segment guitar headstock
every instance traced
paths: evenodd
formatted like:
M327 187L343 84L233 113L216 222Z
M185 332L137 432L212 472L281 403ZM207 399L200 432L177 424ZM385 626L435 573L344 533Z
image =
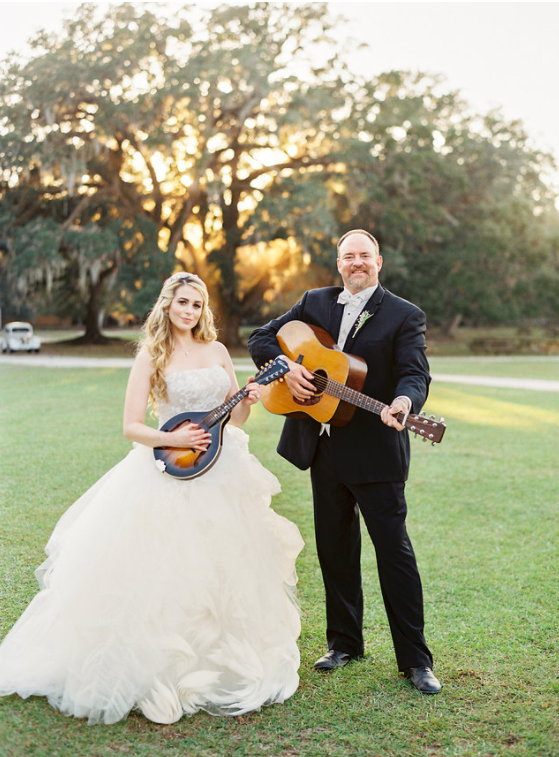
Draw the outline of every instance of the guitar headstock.
M425 441L429 441L434 445L441 442L446 428L442 417L437 421L434 416L427 417L423 412L419 414L409 414L406 419L405 426L417 436L421 437Z
M289 367L285 361L281 357L277 357L272 361L264 366L255 376L254 381L259 384L264 385L271 383L284 375L289 371Z

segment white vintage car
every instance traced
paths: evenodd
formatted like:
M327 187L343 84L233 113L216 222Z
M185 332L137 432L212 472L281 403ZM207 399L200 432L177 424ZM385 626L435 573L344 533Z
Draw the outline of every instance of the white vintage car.
M11 322L6 325L2 333L1 342L1 348L3 353L16 351L39 352L41 345L39 338L34 335L32 324L25 322Z

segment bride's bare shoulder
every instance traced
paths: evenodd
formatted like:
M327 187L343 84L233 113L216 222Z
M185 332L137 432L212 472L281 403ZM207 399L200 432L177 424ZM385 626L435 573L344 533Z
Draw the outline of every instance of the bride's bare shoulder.
M215 339L214 341L205 344L205 349L208 354L213 356L218 362L222 362L224 357L229 357L229 353L225 345Z
M144 346L142 346L135 356L132 372L150 375L154 372L153 357L149 350Z

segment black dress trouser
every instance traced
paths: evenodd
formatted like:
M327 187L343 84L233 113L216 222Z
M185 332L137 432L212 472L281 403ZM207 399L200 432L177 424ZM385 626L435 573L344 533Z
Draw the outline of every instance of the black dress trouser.
M353 484L343 481L338 474L330 437L325 433L320 437L316 454L311 467L316 543L326 594L327 637L328 647L357 656L363 654L363 597L361 579L361 541L359 511L362 516L375 548L380 585L394 645L399 670L417 666L433 666L432 656L424 637L423 592L415 555L406 528L407 507L404 493L405 483L399 482Z

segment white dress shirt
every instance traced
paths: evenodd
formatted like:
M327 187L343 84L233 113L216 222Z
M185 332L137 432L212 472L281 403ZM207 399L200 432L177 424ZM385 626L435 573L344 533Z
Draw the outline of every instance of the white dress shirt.
M341 351L351 330L355 324L363 308L364 304L368 301L375 291L378 284L352 295L346 287L338 297L338 303L343 304L344 307L337 344ZM325 432L330 434L330 424L322 422L321 426L320 435Z
M358 319L363 309L364 305L372 296L377 288L378 284L352 295L345 287L338 297L338 303L344 304L344 311L341 322L337 344L340 350L342 350L348 336ZM321 427L320 434L326 433L330 434L330 424L322 422ZM406 400L408 405L408 413L411 407L411 400L406 396L396 398Z
M355 324L366 302L370 299L377 288L378 284L355 294L351 294L345 287L338 297L338 303L344 304L344 310L341 322L339 334L337 342L339 348L342 349L349 334L352 328Z

